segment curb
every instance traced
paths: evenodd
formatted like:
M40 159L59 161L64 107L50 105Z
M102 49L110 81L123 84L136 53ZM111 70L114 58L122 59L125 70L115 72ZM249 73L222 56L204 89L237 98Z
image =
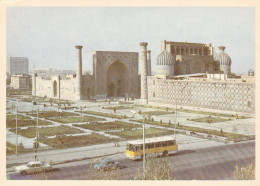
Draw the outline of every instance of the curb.
M114 155L126 152L124 151L122 152L118 152L110 154L106 154L97 156L90 157L80 158L68 160L63 161L59 162L55 162L51 164L53 165L57 165L69 163L74 162L81 161L85 160L98 158L102 157L111 156L109 155ZM16 171L12 170L10 171L6 171L6 173L11 173ZM23 162L25 163L21 163L21 164L25 164L29 162Z

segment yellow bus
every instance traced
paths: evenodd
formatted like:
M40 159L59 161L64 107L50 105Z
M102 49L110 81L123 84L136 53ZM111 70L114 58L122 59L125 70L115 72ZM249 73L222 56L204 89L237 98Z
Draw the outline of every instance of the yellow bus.
M145 139L145 153L147 157L154 155L159 156L166 156L169 154L173 154L177 152L178 150L178 145L177 145L175 140L171 137L166 136L164 137L151 138ZM130 159L136 160L141 159L142 161L143 157L143 140L136 140L132 141L129 141L126 147L126 157Z

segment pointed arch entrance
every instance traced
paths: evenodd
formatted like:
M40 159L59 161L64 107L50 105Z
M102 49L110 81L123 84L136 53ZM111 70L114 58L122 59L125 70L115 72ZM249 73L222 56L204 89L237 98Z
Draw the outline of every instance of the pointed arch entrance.
M127 93L128 95L128 87L130 75L129 71L125 64L117 60L111 65L110 66L107 71L107 96L110 97L121 97L126 95Z

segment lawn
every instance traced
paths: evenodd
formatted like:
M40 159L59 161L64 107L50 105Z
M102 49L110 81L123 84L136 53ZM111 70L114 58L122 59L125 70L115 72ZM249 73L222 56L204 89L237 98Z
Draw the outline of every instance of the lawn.
M233 140L235 138L245 137L246 135L232 133L226 132L222 132L217 130L203 129L205 128L194 127L182 125L178 125L177 124L176 129L185 130L193 132L205 133L207 134L219 136L223 137L227 137L229 140ZM147 120L146 121L145 123L148 124L160 126L171 128L175 128L175 124L163 123L163 122ZM139 120L130 120L136 122L143 123L143 120L141 119Z
M142 115L152 116L153 115L157 116L160 115L172 114L172 112L162 111L148 111L144 112L141 112Z
M126 129L137 128L141 126L139 125L118 121L114 121L116 122L112 122L98 123L98 122L87 124L80 124L82 125L77 124L73 124L73 126L80 127L86 129L88 129L98 131L106 131L113 130Z
M127 106L119 105L121 106L109 107L104 107L104 109L108 109L112 110L116 109L114 110L121 110L134 108L134 106Z
M101 116L112 118L119 119L127 119L128 118L125 114L124 116L120 115L113 114L107 113L98 112L92 111L84 111L82 112L87 114ZM81 111L76 111L79 112Z
M14 155L16 152L16 145L8 142L6 142L6 153L7 157L9 155ZM22 153L31 152L35 149L30 148L32 149L26 149L22 146L24 145L18 144L18 146L17 150L18 154Z
M44 112L39 112L39 117L43 118L58 117L63 116L61 117L68 116L79 116L78 114L69 112L65 112L49 111L42 111ZM37 117L37 113L35 113L35 111L32 113L28 113L30 112L26 113L26 114Z
M73 128L66 126L59 126L57 127L48 127L40 128L38 129L39 135L40 137L51 136L57 135L72 134L82 133L84 132L78 129ZM24 136L28 138L34 138L36 135L36 129L34 126L33 128L23 129L24 130L18 129L18 134ZM14 133L16 132L16 129L11 129L10 131Z
M50 118L50 120L55 121L61 123L73 123L88 122L103 121L105 121L105 119L101 118L99 118L91 116L79 116L77 117L68 117L54 118Z
M37 119L25 119L27 120L18 119L17 124L18 127L22 127L37 126ZM16 126L16 119L7 119L6 122L6 128L15 128ZM48 121L40 120L39 118L39 126L53 125L52 124L52 123Z
M6 115L6 120L16 120L16 115L14 114L10 115ZM18 120L31 119L30 117L26 116L25 116L18 114L17 118Z
M188 119L191 121L200 122L211 123L215 123L229 121L231 120L218 117L204 117L200 118Z
M209 112L197 110L191 110L180 108L181 109L177 109L178 112L184 112L198 114L214 116L219 116L231 118L244 119L250 118L252 117L245 116L241 116L234 114L229 114L219 113ZM169 112L176 111L176 109L172 108L164 107L153 106L147 105L135 105L137 106L146 108L150 108L159 109L168 110Z
M97 133L93 133L89 135L75 136L61 136L54 138L44 138L40 139L40 142L48 145L53 148L66 148L84 146L93 145L97 144L108 143L118 141L118 139L116 138L110 138L106 136L101 135Z
M134 130L126 130L119 132L106 132L109 134L113 135L118 136L125 139L135 139L142 138L143 136L143 130L141 129L136 129ZM164 129L155 128L151 127L152 128L147 128L145 131L145 135L147 138L152 137L156 137L168 135L173 135L174 133L175 132L170 130Z

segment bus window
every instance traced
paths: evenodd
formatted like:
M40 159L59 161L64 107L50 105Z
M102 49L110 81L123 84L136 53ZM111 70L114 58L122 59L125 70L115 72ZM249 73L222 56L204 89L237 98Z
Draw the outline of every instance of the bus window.
M136 152L140 151L141 150L141 146L136 146L135 148Z
M158 143L155 143L155 148L161 147L161 143L160 142L156 142Z
M162 143L162 147L168 146L167 145L167 141L163 142Z
M169 141L167 142L168 146L176 145L174 143L174 142L175 141Z
M130 151L135 151L134 145L130 144L127 144L127 145L126 149Z
M154 148L154 144L152 143L150 144L148 144L148 149L150 149Z

